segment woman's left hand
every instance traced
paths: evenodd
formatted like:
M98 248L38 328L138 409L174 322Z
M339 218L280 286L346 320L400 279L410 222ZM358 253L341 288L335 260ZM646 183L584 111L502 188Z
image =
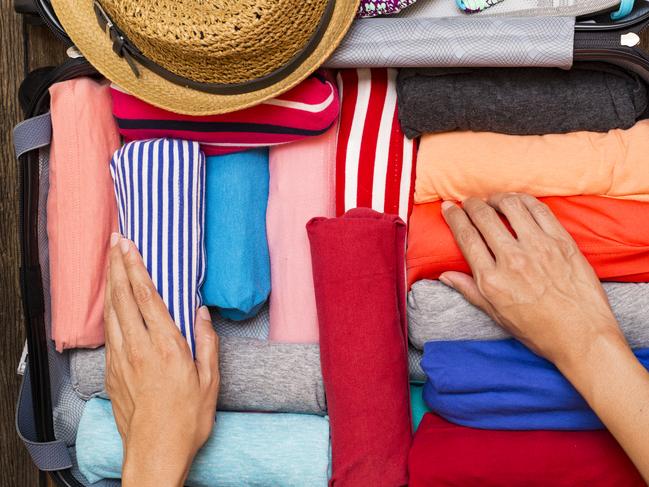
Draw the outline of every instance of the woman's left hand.
M124 486L170 485L183 485L194 456L208 438L214 424L219 383L218 356L218 337L212 327L209 313L206 307L198 309L195 326L196 359L192 359L190 348L173 321L168 310L153 284L140 255L134 243L114 233L111 239L110 266L105 296L106 372L106 388L111 398L115 418L124 446L124 461L122 480Z

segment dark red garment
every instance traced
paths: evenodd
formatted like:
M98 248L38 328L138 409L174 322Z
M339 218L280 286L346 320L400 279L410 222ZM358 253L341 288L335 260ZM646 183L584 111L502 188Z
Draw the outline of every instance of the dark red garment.
M344 216L336 218L314 218L306 225L311 247L314 285L319 324L321 362L331 428L332 456L332 475L329 485L337 487L395 487L407 484L407 461L411 435L407 354L407 330L405 306L405 224L396 216L379 213L369 209L362 208L348 211Z
M547 204L574 239L582 252L593 267L599 278L606 281L649 282L649 202L626 200L597 196L575 196L571 197L549 197L539 199ZM471 272L441 214L441 202L415 205L409 222L407 260L409 286L421 279L437 279L443 271Z
M452 424L432 413L427 413L418 427L409 456L410 487L472 486L494 487L646 487L642 477L614 438L606 430L590 431L504 431L476 429Z

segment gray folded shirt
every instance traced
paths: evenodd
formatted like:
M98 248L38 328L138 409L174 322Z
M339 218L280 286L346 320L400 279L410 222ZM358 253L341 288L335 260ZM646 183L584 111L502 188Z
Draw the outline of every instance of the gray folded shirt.
M343 40L323 66L330 68L408 67L443 66L450 67L465 66L518 67L533 66L569 68L573 62L575 17L539 17L501 18L464 15L459 18L386 18L358 19L354 22Z
M457 130L486 131L517 135L533 135L582 131L604 132L616 128L627 129L634 125L647 109L647 92L645 84L636 74L606 63L576 63L571 70L552 68L426 68L404 69L400 71L397 84L399 116L403 131L410 139L422 134ZM544 116L538 116L541 106Z
M413 284L408 294L407 307L409 327L409 339L412 346L421 350L426 342L433 341L460 340L493 340L511 337L485 313L468 302L460 293L436 280L422 280ZM649 283L623 283L605 282L603 285L614 313L617 318L623 332L632 348L649 348Z
M241 337L221 337L220 344L219 364L221 381L217 409L227 411L252 411L302 413L325 415L327 410L319 356L319 346L312 344L286 344ZM104 387L105 365L105 352L103 347L95 350L78 349L70 351L70 366L72 387L79 396L86 400L97 395L107 397Z
M242 337L221 336L220 341L220 371L221 381L217 409L227 411L252 411L302 413L326 415L327 409L319 356L319 346L315 344L280 343ZM70 349L70 371L72 387L78 396L85 400L97 396L108 398L104 385L105 375L105 351L103 347L96 349ZM425 376L419 364L423 352L410 347L409 352L410 379L414 381L425 381Z

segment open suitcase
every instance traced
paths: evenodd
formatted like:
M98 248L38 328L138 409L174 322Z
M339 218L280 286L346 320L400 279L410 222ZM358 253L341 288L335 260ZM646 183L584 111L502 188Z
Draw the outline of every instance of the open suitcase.
M48 88L54 83L82 76L101 76L88 62L71 48L71 59L56 68L37 70L25 78L19 95L26 119L15 128L14 141L21 174L21 289L28 346L28 358L17 407L16 428L38 469L50 472L57 484L69 486L88 485L76 467L74 443L77 425L85 403L74 392L71 386L68 355L56 352L50 334L49 271L46 211L48 184L48 150L51 137ZM406 67L421 62L421 58L413 61L405 46L415 38L424 48L427 64L441 66L548 66L569 68L573 60L605 61L636 72L649 84L649 3L637 2L633 11L621 21L611 22L610 12L598 12L586 18L556 20L551 17L512 19L493 17L474 19L418 19L400 16L389 18L365 19L357 22L339 48L325 66L333 68L384 67ZM31 15L38 14L64 43L71 45L47 0L15 3L18 11ZM486 40L490 50L480 51L477 40ZM464 45L462 52L452 49L457 42ZM98 485L120 485L114 481L105 481ZM519 42L528 35L533 41Z

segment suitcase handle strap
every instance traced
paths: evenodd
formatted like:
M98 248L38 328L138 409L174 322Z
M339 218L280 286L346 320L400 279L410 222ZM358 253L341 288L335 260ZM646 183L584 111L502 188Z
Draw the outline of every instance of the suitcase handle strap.
M49 145L51 141L52 132L52 128L50 112L31 118L25 120L16 125L13 131L13 140L16 157L18 158L30 151Z
M36 432L32 393L29 367L26 367L18 398L15 421L17 433L27 449L34 463L40 471L53 471L64 470L72 467L72 460L66 444L60 440L45 442L38 441L38 437Z

